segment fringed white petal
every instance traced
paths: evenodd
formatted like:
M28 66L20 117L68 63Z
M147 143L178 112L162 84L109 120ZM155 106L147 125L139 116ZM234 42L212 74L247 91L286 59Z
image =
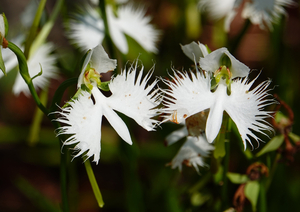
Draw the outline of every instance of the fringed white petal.
M42 89L49 84L50 80L58 77L57 69L55 66L56 60L56 56L50 53L54 50L54 45L51 43L45 43L37 49L29 59L27 64L28 64L29 75L32 77L36 76L38 74L42 71L42 75L37 77L33 79L33 83L36 89L40 88ZM21 76L22 75L18 74L13 87L13 93L18 96L22 91L26 96L30 96L30 92L27 85L24 80Z
M198 41L198 45L196 42L192 42L189 44L185 45L181 45L181 47L185 55L191 59L193 61L197 63L198 63L201 57L204 57L209 54L207 49L206 46L199 42Z
M101 130L102 112L101 103L97 102L94 104L91 98L91 94L87 92L83 91L81 95L79 95L77 100L69 102L70 106L63 108L61 112L57 112L62 116L56 120L67 125L60 128L59 129L58 135L64 134L71 135L65 142L64 140L64 145L69 145L76 144L75 149L78 153L74 156L86 155L88 158L94 156L93 161L97 163L100 159L101 143L100 145L101 137Z
M127 5L121 6L118 11L118 21L115 23L117 24L116 28L120 28L120 30L134 39L138 43L147 51L157 53L156 43L158 40L159 32L150 24L151 18L148 16L146 16L146 10L142 7L134 8L133 4L129 4Z
M239 61L232 55L230 53L227 49L228 48L223 47L212 52L203 58L200 58L200 67L204 70L208 72L213 73L217 70L218 70L220 66L225 65L220 63L222 62L220 61L224 54L226 54L229 58L231 62L231 65L230 70L232 74L232 78L240 77L244 77L248 75L250 70L247 66Z
M206 157L210 154L208 153L214 149L214 147L213 146L209 144L206 140L205 135L201 135L200 137L190 137L192 136L187 137L187 140L180 149L177 154L174 158L171 163L172 168L174 169L178 167L179 171L183 170L182 169L182 165L183 163L187 165L188 166L193 166L199 174L199 170L198 166L202 167L207 166L204 161L203 157Z
M109 85L110 90L112 93L108 100L110 107L130 117L136 121L140 125L148 131L153 130L158 121L151 118L158 115L158 109L154 109L160 104L160 101L158 93L158 89L154 90L153 89L158 81L156 80L152 83L146 87L146 85L152 75L152 71L148 72L148 74L142 79L143 68L137 73L137 65L130 67L128 71L124 70L121 74L113 78Z
M206 79L200 72L197 71L196 74L191 72L191 79L187 72L181 73L174 70L174 77L170 76L172 81L166 80L161 80L170 88L162 90L162 93L165 94L163 102L165 108L162 109L161 112L166 114L165 117L165 121L168 120L172 121L176 123L181 123L187 118L192 115L205 110L211 107L214 101L213 94L210 90L210 79L208 75Z
M89 5L85 5L76 13L71 14L72 19L69 19L69 22L65 23L67 30L68 28L66 35L70 38L72 43L78 46L82 51L86 51L94 48L99 44L101 44L103 40L105 35L104 30L104 24L98 12Z
M246 2L244 8L242 12L242 17L246 19L250 19L250 21L254 24L258 24L261 29L265 29L265 25L266 26L271 30L273 29L272 23L277 23L281 15L286 15L286 13L283 7L288 6L294 6L296 3L291 0L263 0L265 1L258 0L254 0L250 2Z
M231 95L226 97L226 101L223 102L224 109L235 123L243 140L245 149L246 149L246 141L250 143L251 146L253 146L250 138L251 136L259 145L260 138L252 132L260 133L267 136L266 131L273 131L271 126L265 119L271 117L272 112L262 110L268 105L276 103L274 99L268 98L271 94L268 94L270 81L265 81L260 84L254 88L250 92L250 88L253 84L255 80L248 82L248 78L244 78L233 82L231 86Z

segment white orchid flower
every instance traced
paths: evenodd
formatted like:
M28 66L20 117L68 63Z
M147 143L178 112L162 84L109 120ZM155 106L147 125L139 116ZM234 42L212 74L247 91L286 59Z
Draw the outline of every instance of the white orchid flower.
M287 15L283 7L292 6L296 3L291 0L253 0L250 2L246 2L244 8L242 12L242 17L246 19L250 19L250 21L254 24L259 25L260 29L265 29L265 25L266 26L271 30L273 29L272 23L277 23L280 18L281 15Z
M271 31L273 28L272 23L277 23L281 15L286 15L284 7L292 6L296 4L291 0L251 0L253 1L248 1L244 4L244 8L242 10L242 18L251 20L252 24L259 25L260 29L265 29L266 25ZM242 0L199 0L199 8L203 11L207 13L212 20L217 20L225 17L224 23L224 27L225 31L229 32L231 22L235 17L242 2Z
M125 142L132 145L132 141L127 127L121 118L117 115L116 111L120 112L135 120L140 125L148 131L153 130L158 121L151 118L158 114L158 110L154 109L160 102L157 89L152 91L157 82L155 81L147 87L146 85L152 73L150 71L143 79L142 76L143 69L137 74L137 66L131 68L127 71L125 70L110 81L109 87L112 94L108 97L104 96L97 86L102 83L95 79L97 75L100 78L100 74L115 68L116 64L115 60L109 59L102 46L99 45L89 53L84 64L83 75L81 74L79 78L79 83L84 84L91 83L92 86L86 86L91 89L91 93L84 91L74 100L70 102L68 107L63 108L61 112L57 112L62 116L56 120L67 125L61 127L58 134L64 134L71 135L64 143L64 145L76 144L75 149L80 152L74 157L85 154L88 158L94 156L93 162L99 163L101 147L100 143L101 139L101 126L102 116L105 116L107 120ZM84 79L89 75L90 79Z
M271 112L263 111L263 108L275 102L273 101L275 100L267 98L270 95L267 89L271 81L266 81L261 83L256 87L251 90L250 89L255 80L249 82L247 76L243 79L239 78L231 82L231 94L227 94L227 85L222 78L217 88L213 93L211 90L211 80L209 75L205 76L198 71L196 73L190 72L192 73L183 72L185 73L174 72L173 82L165 80L163 81L171 88L162 91L166 95L163 102L166 107L161 111L165 113L165 121L169 120L176 123L181 123L189 117L202 111L210 110L208 116L206 123L205 131L208 143L212 143L217 136L221 127L223 116L223 112L226 111L227 113L235 123L243 140L245 149L247 140L252 146L251 137L258 142L260 138L252 132L258 132L266 135L265 130L273 131L271 127L265 119L271 116Z
M155 44L157 42L159 33L150 23L151 18L149 16L145 16L146 11L143 7L136 8L131 4L126 5L122 5L118 8L116 17L111 6L107 5L106 9L109 32L113 42L120 51L124 54L128 54L128 43L125 34L131 37L147 51L156 53L157 51ZM67 34L74 44L79 46L80 49L84 51L93 48L103 41L105 34L105 30L103 21L97 10L87 5L84 10L81 15L79 14L75 14L73 19L70 20L69 26L70 30Z
M182 164L184 164L188 166L193 166L199 174L199 171L198 166L202 167L207 166L204 161L204 157L206 157L209 155L210 151L214 150L214 146L208 143L206 139L206 137L204 133L199 136L190 136L187 128L185 124L183 127L173 132L166 137L166 143L168 146L184 138L186 138L186 140L184 144L183 144L178 152L171 162L170 164L173 169L177 168L178 167L180 172L182 169Z

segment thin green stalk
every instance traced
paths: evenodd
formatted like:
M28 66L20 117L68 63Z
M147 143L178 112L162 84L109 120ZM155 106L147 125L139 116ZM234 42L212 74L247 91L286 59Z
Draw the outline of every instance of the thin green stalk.
M29 33L28 37L26 38L24 54L26 58L28 58L31 45L36 35L38 27L46 2L46 0L41 0L39 4L39 6L36 12L35 17L30 30Z
M270 170L269 175L265 184L265 188L266 192L268 190L270 186L275 172L277 168L279 159L281 158L281 154L279 153L277 153L275 157L274 162Z
M41 124L44 114L39 108L36 108L32 124L31 125L28 138L28 144L31 146L33 146L37 143L39 139L39 135ZM41 91L40 98L42 104L45 105L46 105L48 98L48 86L47 88Z
M29 74L28 70L27 61L25 56L23 52L19 48L19 47L14 44L10 42L8 42L8 48L12 51L14 52L17 57L19 66L19 71L25 82L27 84L30 91L34 100L39 108L42 110L45 115L48 115L48 111L45 107L41 102L37 93L32 82L32 79Z
M61 9L63 5L64 1L65 0L58 0L56 3L52 13L49 19L45 25L43 27L39 33L36 37L30 48L29 56L29 58L31 54L36 51L36 49L44 43L50 32Z
M114 51L114 47L113 43L111 39L109 28L108 21L107 22L106 7L105 0L100 0L99 2L99 6L101 13L102 18L104 23L105 31L105 39L106 39L109 52L111 58L116 58L115 52Z
M87 172L88 176L90 182L95 196L99 206L100 207L102 208L104 206L104 202L102 198L102 195L99 188L94 174L90 163L89 159L87 159L84 164Z
M266 180L261 180L260 184L259 197L259 211L262 212L267 212L267 206L266 191Z

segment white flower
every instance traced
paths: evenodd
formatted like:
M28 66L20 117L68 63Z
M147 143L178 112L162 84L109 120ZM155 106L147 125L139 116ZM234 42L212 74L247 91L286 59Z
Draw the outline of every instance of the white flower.
M191 60L195 62L199 62L200 58L202 57L202 58L208 55L209 54L207 49L205 45L199 42L198 41L198 45L196 42L192 42L189 44L185 45L181 45L181 47L185 55L191 59Z
M228 48L223 47L212 52L204 57L200 57L200 67L207 72L213 73L213 74L222 66L226 64L222 64L222 58L227 56L229 58L231 67L226 67L230 69L231 75L232 73L231 78L233 79L237 77L243 77L247 76L250 70L247 66L239 61L232 55L230 53L227 49Z
M35 78L33 80L34 87L37 89L42 89L49 85L50 80L58 77L57 69L55 65L57 56L51 53L54 49L54 45L51 43L45 43L38 48L30 57L27 62L29 74L32 77L36 76L42 70L42 75ZM30 96L30 92L27 85L24 80L20 74L18 74L14 83L13 88L13 93L18 96L22 91L26 96ZM18 65L17 59L13 52L6 48L3 52L3 59L8 73L10 71ZM20 46L25 36L19 36L11 41L22 49L24 47ZM0 73L0 78L4 74Z
M272 23L277 23L281 15L287 15L283 7L297 5L291 0L253 0L251 1L247 1L244 5L242 12L242 18L251 20L252 24L259 25L260 29L265 29L266 25L271 31L273 28ZM207 13L211 19L216 20L220 19L225 17L224 26L225 31L229 32L230 25L232 21L236 15L238 10L241 5L242 0L199 0L199 6L201 10L207 12Z
M182 165L183 163L188 166L193 166L199 174L199 171L198 166L203 167L207 166L204 161L204 157L207 157L210 151L214 149L214 147L208 143L205 137L205 135L202 136L198 137L187 136L187 140L182 146L176 155L173 159L171 163L172 168L174 169L178 167L179 171L183 170L182 169Z
M231 94L227 95L227 86L222 79L214 92L211 91L211 82L209 74L205 77L204 75L197 71L196 73L185 73L174 72L175 76L172 78L174 82L163 80L171 88L163 91L166 95L163 102L166 108L162 109L162 112L166 113L165 119L170 120L176 123L181 123L187 118L202 111L209 109L209 113L207 118L205 131L208 142L212 143L219 132L223 117L223 112L226 111L227 113L235 123L243 140L244 146L246 149L246 140L252 145L250 137L251 137L258 142L261 139L255 135L254 132L259 132L266 135L265 130L273 131L271 127L265 119L271 116L271 112L263 111L264 107L273 103L275 100L267 98L269 96L267 88L271 81L265 81L261 83L256 87L251 90L250 89L255 80L249 82L247 76L243 79L238 79L231 82Z
M199 171L198 166L204 167L206 165L203 159L203 158L208 156L210 151L214 150L214 147L210 144L208 143L206 139L205 134L202 134L198 137L193 136L189 136L186 126L185 126L181 128L180 129L173 132L169 135L166 138L167 145L170 145L180 140L181 139L186 137L187 139L171 162L170 164L173 169L177 168L178 167L180 172L182 169L182 164L186 164L188 166L193 166L199 174Z
M137 74L137 66L131 66L128 71L125 70L110 81L109 87L112 94L106 98L98 88L96 82L91 82L92 86L91 93L84 91L79 95L78 99L71 101L69 106L58 112L62 117L56 120L67 125L61 127L58 134L65 134L72 135L63 143L66 145L76 144L75 149L79 151L75 157L86 153L87 158L94 156L94 162L98 163L100 156L101 126L102 116L105 116L108 121L123 140L132 145L132 141L127 127L121 118L117 115L116 111L120 112L134 119L140 125L148 131L153 130L158 121L151 118L158 114L158 110L153 108L157 107L160 102L157 89L152 91L157 82L155 81L147 87L145 87L152 73L150 71L143 79L142 76L143 69ZM97 59L96 54L103 61L108 70L102 69L102 73L107 72L114 64L115 60L110 60L101 46L97 46L91 53L89 64L91 68L83 69L84 75L89 71L94 70L93 74L98 71L94 67L100 68L101 64L93 61Z
M158 39L159 32L150 24L150 17L145 16L146 10L141 7L135 9L131 4L120 6L117 11L117 18L115 15L111 6L107 5L106 9L109 32L112 39L117 48L124 54L128 53L128 46L125 34L131 37L143 47L147 51L156 53L158 49L154 46ZM74 44L78 45L82 51L93 48L103 41L105 33L104 24L98 11L89 6L85 6L81 15L77 14L74 15L74 19L71 19L69 23L70 30L67 34Z
M295 3L291 0L253 0L250 2L246 2L242 13L242 17L246 19L248 18L254 24L259 25L260 29L265 29L265 25L266 26L271 30L273 29L272 23L277 23L280 18L281 15L286 15L286 13L283 7L295 5Z

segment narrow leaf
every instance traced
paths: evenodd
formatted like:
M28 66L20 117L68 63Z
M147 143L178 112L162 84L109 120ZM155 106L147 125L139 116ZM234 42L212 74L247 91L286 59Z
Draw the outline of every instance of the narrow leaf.
M258 157L268 152L270 152L276 150L280 147L284 140L284 135L280 135L273 137L257 154L256 153L256 157Z
M287 135L293 140L291 141L298 142L300 141L300 137L297 135L291 132Z

